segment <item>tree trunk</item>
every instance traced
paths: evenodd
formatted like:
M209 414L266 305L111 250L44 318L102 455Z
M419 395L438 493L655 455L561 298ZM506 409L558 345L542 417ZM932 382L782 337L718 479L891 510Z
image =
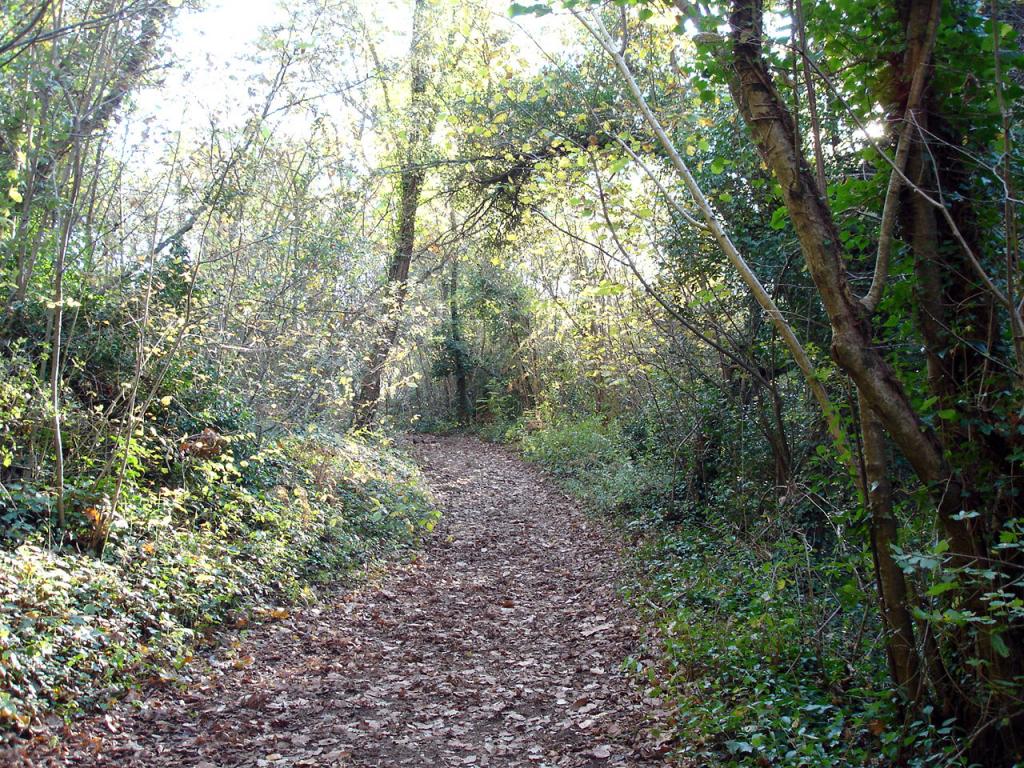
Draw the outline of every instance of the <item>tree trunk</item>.
M370 353L366 371L363 376L353 402L353 429L366 429L372 426L376 419L381 390L382 375L396 340L408 290L408 276L415 249L416 219L425 172L418 159L422 144L428 140L432 131L433 120L424 111L427 81L423 24L427 0L415 0L412 35L410 47L411 95L407 118L408 130L405 163L400 175L399 190L400 198L394 252L388 269L383 306L384 315Z
M459 425L468 425L472 418L472 405L469 394L467 362L467 354L463 342L457 295L458 283L458 258L453 258L452 263L449 290L449 306L451 329L451 339L453 343L453 370L456 388L456 415Z
M369 428L375 422L381 391L382 375L397 337L402 313L408 291L408 278L415 245L415 224L424 174L421 169L403 171L400 181L400 202L397 245L388 270L383 312L384 316L381 322L378 335L372 347L367 369L363 377L353 405L353 426L358 429Z
M990 356L999 352L1001 315L991 294L974 280L974 273L948 221L921 195L908 190L903 197L899 222L913 255L916 280L917 322L927 361L928 385L939 410L955 412L956 418L940 420L937 433L950 463L958 469L965 490L960 508L980 513L969 522L980 552L989 559L987 568L1002 572L998 579L983 586L971 584L960 598L971 611L981 614L986 608L982 592L1013 583L1022 564L1016 551L991 547L1007 519L1021 516L1022 487L1019 473L1009 458L1014 449L1000 429L977 428L990 421L1002 398L1018 385L1012 373L993 371ZM957 656L978 657L985 662L978 676L981 687L968 707L961 697L953 697L947 716L957 715L974 729L986 729L973 742L969 755L978 762L990 762L993 754L1020 754L1024 717L1002 681L1021 680L1024 643L1019 627L1009 626L996 642L991 629L949 631L944 647L955 647ZM965 143L964 128L954 129L955 115L943 115L941 100L931 95L918 119L920 139L911 145L906 172L912 182L930 194L969 189L972 169L966 164L960 146ZM949 206L953 223L976 254L983 251L975 200L969 193ZM915 29L920 27L920 13L915 2L905 2L899 7L907 28L908 51L914 49ZM1006 725L996 725L992 710L1012 711ZM907 54L902 75L905 82L912 57ZM998 680L992 702L987 686Z
M733 62L736 74L731 85L735 100L767 164L778 181L809 270L832 326L831 356L850 377L920 477L938 499L943 526L962 565L975 561L980 554L968 525L951 517L960 510L962 491L961 481L947 466L940 443L933 431L924 425L912 407L903 386L872 341L870 325L849 284L837 229L827 203L818 192L816 180L796 142L795 123L773 82L761 50L762 21L760 0L734 0L731 21L733 33Z
M950 465L938 435L917 416L903 387L875 344L864 308L851 291L834 219L796 142L795 122L775 87L762 51L762 0L733 0L731 19L733 79L731 85L735 101L763 157L779 183L806 262L831 324L833 358L856 384L864 410L876 416L933 497L942 532L950 543L951 565L963 567L990 561L981 518L971 519L959 513L972 507L968 498L975 483L965 482L964 471L975 472L969 464ZM1011 649L1009 654L994 653L992 630L982 624L976 628L976 649L958 649L986 662L977 669L960 668L958 672L974 676L979 689L973 693L960 691L961 725L971 730L1001 731L1003 757L989 744L976 751L986 764L1012 763L1007 747L1015 744L1013 723L999 724L992 711L999 711L1015 720L1020 718L1012 693L1001 693L991 680L1013 681L1020 662L1013 659L1019 644L1018 631L1009 627L1000 639ZM970 586L960 594L966 607L979 615L986 610ZM906 28L908 48L920 39L920 13ZM883 539L892 531L887 522L872 531ZM998 477L986 477L987 487L995 487ZM928 290L937 288L933 277Z
M914 706L922 701L924 686L919 655L915 642L913 620L908 603L908 591L903 571L895 561L892 550L898 541L897 524L892 507L892 486L889 475L884 434L878 418L862 398L860 404L860 415L864 456L864 473L870 522L871 549L874 562L881 617L886 635L886 644L892 677L907 702Z

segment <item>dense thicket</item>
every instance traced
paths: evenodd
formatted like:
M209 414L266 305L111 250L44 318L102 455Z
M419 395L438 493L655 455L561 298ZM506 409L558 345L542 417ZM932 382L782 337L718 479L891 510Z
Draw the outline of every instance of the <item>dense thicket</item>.
M203 129L153 130L129 119L131 96L174 63L161 60L175 5L164 0L6 4L0 12L0 145L3 320L0 331L0 711L4 739L37 726L41 718L102 706L148 675L187 684L193 648L221 624L287 616L286 604L311 600L370 559L409 544L436 519L416 470L379 439L370 445L330 428L349 411L345 376L362 350L354 327L374 282L366 183L339 154L335 127L311 118L300 141L272 130L302 96L292 85L303 63L291 29L266 38L252 86L253 104L239 123L214 116Z
M343 0L297 2L254 53L249 105L194 128L144 135L132 119L131 96L157 79L176 4L163 1L43 2L8 3L0 14L0 168L6 175L1 217L4 304L0 390L5 576L12 592L0 630L6 689L0 714L21 725L60 688L53 670L79 670L80 624L98 648L135 648L152 635L222 620L228 607L266 603L432 519L414 478L388 452L335 435L468 426L515 443L632 531L639 576L635 597L658 628L660 663L629 662L675 710L679 754L740 765L1012 765L1024 757L1021 463L1024 458L1024 296L1017 218L1021 183L1019 9L1010 2L826 0L511 4L544 55L486 1L414 0L390 12ZM188 595L210 581L225 585L209 605L131 621L130 632L92 626L139 612L91 597L103 579L123 580L138 595L167 592L171 572ZM33 609L28 590L43 590L53 608ZM158 565L140 572L138 551Z

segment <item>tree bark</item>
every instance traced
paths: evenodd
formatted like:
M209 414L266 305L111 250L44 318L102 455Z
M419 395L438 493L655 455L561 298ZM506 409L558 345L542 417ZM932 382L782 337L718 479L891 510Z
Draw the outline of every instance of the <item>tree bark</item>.
M424 174L420 169L402 171L400 179L400 202L396 249L389 265L384 303L384 317L372 347L367 368L353 403L353 428L364 429L371 427L376 419L381 392L382 374L397 338L401 318L408 292L408 278L415 245L415 227L420 195Z
M405 151L405 163L400 173L399 190L399 205L394 252L388 268L383 309L384 315L370 353L366 369L353 402L353 429L368 429L376 420L381 391L382 375L396 340L408 290L408 279L415 248L416 220L425 171L418 161L421 145L427 141L432 133L433 119L426 114L425 103L427 84L426 50L424 24L427 0L415 0L409 59L411 71L411 94L407 118L408 138Z
M905 389L872 341L871 329L863 307L851 291L837 229L827 204L818 191L816 180L796 142L795 123L776 88L762 53L762 5L760 0L734 0L731 20L735 76L731 84L734 98L766 163L776 177L808 267L830 322L832 333L831 352L834 360L850 377L918 475L936 497L943 527L960 564L970 564L981 554L966 523L952 518L961 508L962 482L947 464L935 432L925 426L912 407Z
M873 341L868 315L851 291L835 222L797 143L794 120L775 87L762 50L762 0L733 0L731 17L733 78L731 85L735 101L765 161L777 179L806 262L831 325L833 358L856 384L863 410L881 423L933 497L942 533L949 543L950 565L961 568L984 563L997 563L989 555L983 516L973 518L959 513L976 508L978 481L987 489L1016 480L997 471L979 478L969 450L944 445L935 431L923 422L911 405L907 393ZM961 664L956 672L973 677L976 687L972 692L958 686L955 700L961 726L972 734L969 739L971 759L992 765L1011 764L1011 752L1020 750L1014 732L1022 724L1019 703L1006 685L1019 678L1021 639L1019 629L1006 626L1000 639L1010 652L997 653L993 634L1000 631L979 623L973 631L964 630L963 638L973 638L974 648L957 643L948 650L958 658L979 657L985 664L970 669ZM939 253L917 260L933 333L946 326L940 313L946 302L945 273ZM929 370L937 388L960 388L941 371L949 364L938 349L929 349ZM976 588L967 584L959 593L960 604L979 617L988 611ZM876 558L893 529L881 510L872 530ZM921 34L927 15L917 12L906 24L908 48L921 45ZM887 610L900 600L898 584L879 583ZM897 680L914 681L910 657L898 662ZM907 166L920 172L926 160L911 151ZM909 637L893 637L898 653L909 649ZM932 226L922 226L920 238L934 238L934 209ZM995 500L995 506L1017 508L1018 500ZM924 224L925 211L914 204L914 220ZM957 210L942 212L943 221L956 220ZM958 301L955 313L976 311ZM880 579L885 579L890 566L880 561ZM896 627L904 622L898 616L888 616ZM917 11L931 4L911 3Z
M468 425L472 418L472 405L469 394L466 353L463 341L457 294L458 284L458 258L453 258L452 263L449 287L449 308L451 328L451 339L453 343L453 371L456 388L456 415L459 425Z
M881 424L869 405L861 397L860 416L863 444L865 477L872 556L874 561L881 617L886 634L886 644L892 677L907 702L913 707L922 701L924 685L919 654L916 645L913 619L908 604L908 592L904 573L893 557L893 548L898 542L897 525L892 506L892 486L889 476L884 433Z

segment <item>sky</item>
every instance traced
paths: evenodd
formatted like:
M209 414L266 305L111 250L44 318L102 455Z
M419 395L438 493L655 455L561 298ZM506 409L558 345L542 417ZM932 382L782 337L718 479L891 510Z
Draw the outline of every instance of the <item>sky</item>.
M136 99L135 121L170 130L206 125L209 114L219 112L242 117L246 106L260 100L263 94L247 94L246 77L253 72L253 65L246 61L264 29L285 23L288 15L281 0L203 0L200 10L181 9L176 17L166 53L169 67L162 75L160 85L143 90ZM543 50L558 50L562 45L561 39L572 21L555 13L543 18L529 17L508 18L509 0L487 0L497 23L506 25L524 58L538 66L544 59ZM396 31L394 41L402 49L384 54L404 52L402 32L409 24L411 0L375 0L372 7L385 24Z

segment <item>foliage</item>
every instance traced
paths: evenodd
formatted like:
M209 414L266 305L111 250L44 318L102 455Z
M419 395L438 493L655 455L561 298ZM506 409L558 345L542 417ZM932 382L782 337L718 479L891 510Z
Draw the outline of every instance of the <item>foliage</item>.
M898 702L889 689L876 618L865 605L871 590L861 553L855 551L827 557L810 545L798 506L783 500L761 511L755 531L747 527L753 497L741 478L721 478L714 483L711 506L688 506L673 485L674 473L654 451L630 458L636 449L617 423L593 419L563 421L518 437L523 454L555 474L568 488L633 540L632 561L635 580L626 588L632 602L654 627L654 662L638 656L627 659L626 666L647 688L648 696L669 701L672 708L669 737L678 758L738 766L882 766L907 757L907 745L914 744L915 756L907 764L925 766L945 755L958 765L951 727L922 720L901 722Z
M41 529L15 547L0 553L0 579L4 596L0 611L0 667L3 671L0 711L6 724L24 726L40 714L66 714L107 705L147 675L172 683L188 681L187 663L195 646L226 621L240 627L261 617L272 617L278 606L311 601L349 576L369 560L406 547L433 526L436 514L415 470L388 447L307 437L266 440L262 447L246 446L188 468L193 481L180 488L140 487L112 534L102 558L69 549L51 550Z
M8 604L3 648L15 654L5 712L17 720L54 702L68 712L86 701L85 677L119 688L138 670L182 657L195 635L241 607L299 598L325 574L346 571L378 545L408 541L425 513L413 481L383 453L329 436L350 423L437 431L466 426L512 441L598 507L622 515L638 539L639 600L660 628L665 664L640 671L678 708L677 743L691 758L744 764L1011 763L1024 757L1020 708L1024 629L1021 589L1024 335L1019 248L1021 13L1004 3L682 2L571 0L510 5L518 23L560 23L566 39L532 61L486 2L414 0L400 30L377 7L348 0L289 3L287 21L253 46L247 86L191 129L150 129L131 103L161 59L177 4L163 0L45 3L17 1L0 8L0 174L0 414L0 511Z

